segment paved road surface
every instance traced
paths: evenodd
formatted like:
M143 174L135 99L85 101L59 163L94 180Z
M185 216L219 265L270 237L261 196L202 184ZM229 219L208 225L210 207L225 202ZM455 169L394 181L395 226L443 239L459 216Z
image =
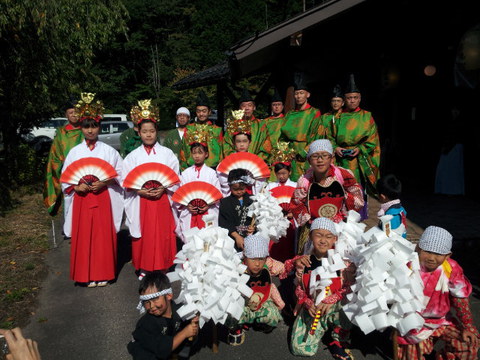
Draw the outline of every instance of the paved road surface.
M115 283L104 288L95 288L91 289L75 286L69 279L69 242L62 239L60 228L60 224L56 224L55 246L47 256L49 273L40 293L38 308L26 310L35 312L30 323L24 330L27 336L36 339L39 343L43 360L67 359L72 360L98 359L103 360L127 360L131 358L125 348L139 315L136 307L138 300L137 291L138 281L129 260L129 246L127 230L122 230L119 234L119 276ZM218 353L214 354L209 347L204 347L192 357L196 359L228 358L233 359L250 359L255 350L255 359L294 359L288 348L289 324L283 323L269 335L249 330L244 345L237 347L230 347L224 342L225 334L219 329L218 337L220 342ZM357 359L386 359L391 355L391 347L386 334L375 333L365 336L356 330L353 337L353 352ZM445 211L439 212L440 202L421 202L417 207L412 201L406 208L410 215L418 215L425 222L424 226L431 224L429 217L433 216L437 211L437 224L442 215L446 218L447 228L454 228L452 217ZM480 296L478 276L478 263L466 266L475 286L475 292L472 301L477 326L480 323ZM458 229L452 233L473 233L478 239L469 239L469 244L480 238L480 221L474 224L470 223L469 229ZM411 223L410 239L417 239L423 228ZM327 351L320 351L315 359L332 359ZM469 210L479 215L478 204L469 203ZM205 331L204 346L210 343L208 336L212 331ZM455 209L465 208L465 202L459 201ZM370 213L376 212L374 202Z

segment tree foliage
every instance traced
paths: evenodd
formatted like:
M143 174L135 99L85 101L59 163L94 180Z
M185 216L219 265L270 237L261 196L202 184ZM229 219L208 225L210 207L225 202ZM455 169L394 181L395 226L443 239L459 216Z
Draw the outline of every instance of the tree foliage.
M94 92L104 102L107 112L128 113L130 108L138 99L151 98L161 107L161 127L173 127L175 110L181 105L193 109L198 89L173 92L171 85L185 76L210 67L226 60L226 52L233 44L292 16L302 10L301 0L127 0L0 0L0 100L1 132L5 144L8 171L3 176L14 176L16 166L14 152L19 133L26 132L52 114L63 115L58 111L69 95L85 91ZM214 86L204 89L214 102L215 90Z
M0 105L1 127L5 149L5 157L8 171L6 176L15 174L15 161L14 150L19 138L19 132L27 131L54 113L72 92L77 92L89 84L91 63L94 53L110 42L115 34L126 32L127 11L121 0L24 0L20 2L13 0L1 0L0 5Z

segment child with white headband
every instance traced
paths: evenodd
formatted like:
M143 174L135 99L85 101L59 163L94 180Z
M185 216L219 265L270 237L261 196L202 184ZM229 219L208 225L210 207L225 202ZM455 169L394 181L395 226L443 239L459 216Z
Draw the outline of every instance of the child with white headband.
M477 359L477 355L480 335L474 324L469 302L469 297L472 291L472 286L464 274L459 264L450 257L453 237L447 230L436 226L428 226L420 238L417 248L421 268L420 273L424 286L424 293L427 304L421 314L425 320L424 326L419 330L412 330L402 337L398 336L398 359L412 360L423 359L425 355L431 354L435 343L441 339L444 343L444 347L437 352L437 359L457 359L470 360ZM456 318L452 317L451 308L455 309Z
M298 285L295 291L297 298L297 306L294 312L298 314L293 326L291 338L291 347L293 355L306 356L313 356L317 353L321 339L329 331L333 340L327 345L333 357L337 359L347 360L352 359L351 354L344 346L348 341L351 324L343 313L341 302L347 293L351 291L350 287L355 281L355 266L344 260L346 268L338 271L334 274L329 274L324 278L320 275L323 265L328 266L324 261L328 256L329 250L334 249L338 236L336 224L328 218L320 217L312 221L307 247L310 254L299 258L295 258L296 276Z
M331 218L336 223L344 220L349 210L360 211L364 205L363 193L362 188L351 171L334 165L333 148L331 142L325 139L316 140L310 144L307 156L310 167L305 174L301 176L297 183L297 188L292 196L291 205L291 210L298 225L302 226L299 236L297 250L299 254L303 253L305 244L308 238L311 221L319 217Z
M151 359L156 358L160 359L169 358L174 353L178 354L186 345L185 340L197 335L199 330L198 321L198 316L187 323L182 322L181 318L177 313L177 309L181 306L172 302L173 295L171 286L168 277L160 271L155 271L146 275L141 281L139 287L140 301L137 307L143 315L138 321L135 329L132 335L132 340L127 346L129 352L135 360ZM188 359L188 355L182 357Z
M255 330L262 331L268 333L274 329L282 318L280 311L284 308L285 304L276 286L272 280L273 275L284 279L287 275L285 266L282 262L275 260L269 256L269 240L258 233L245 237L243 253L243 261L247 268L245 272L249 277L247 284L254 292L246 302L243 313L239 321L235 321L231 318L228 319L226 325L231 330L228 338L230 345L236 346L240 345L244 342L245 334L244 329L251 326Z

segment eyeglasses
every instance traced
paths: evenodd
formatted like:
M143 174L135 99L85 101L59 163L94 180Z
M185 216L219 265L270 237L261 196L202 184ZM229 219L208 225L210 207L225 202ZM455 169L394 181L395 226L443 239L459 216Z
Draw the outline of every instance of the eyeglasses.
M331 158L333 156L330 154L312 154L310 157L310 159L314 160L318 160L320 158L323 160L327 160Z

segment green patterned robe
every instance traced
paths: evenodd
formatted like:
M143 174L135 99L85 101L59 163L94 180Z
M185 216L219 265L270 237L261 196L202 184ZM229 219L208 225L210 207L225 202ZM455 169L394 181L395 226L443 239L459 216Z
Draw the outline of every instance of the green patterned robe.
M322 338L329 330L333 341L337 341L343 345L348 341L348 333L352 326L343 312L340 302L336 302L329 310L325 316L321 316L314 334L309 333L313 323L313 319L306 309L302 307L293 325L291 336L291 347L293 355L300 356L314 356L317 352Z
M341 113L340 118L330 125L330 139L334 148L339 147L348 149L359 148L360 152L356 158L344 157L336 157L336 164L341 167L349 169L353 172L358 182L365 186L368 194L373 195L376 193L375 188L376 183L380 175L379 171L380 161L380 143L376 125L371 113L365 110L359 108L353 112L345 112Z
M294 110L290 111L286 114L284 123L280 130L281 132L279 139L279 141L291 142L297 154L296 159L292 161L292 174L291 179L296 182L309 166L306 157L309 143L318 133L320 125L320 110L313 107L308 104L305 110Z
M72 148L81 143L85 139L80 128L73 128L68 124L57 129L50 149L46 171L46 176L43 193L44 203L47 208L50 215L55 217L62 202L62 193L60 179L61 172L63 164L68 153Z
M132 151L139 147L142 143L140 136L139 136L137 130L136 132L134 128L130 128L124 131L123 131L120 137L120 155L124 158Z
M179 158L181 149L182 149L182 137L181 139L177 128L176 128L166 132L165 137L162 145L172 150L177 157L178 158Z
M210 167L215 168L223 158L223 132L222 128L209 122L208 131L209 132L207 145L209 152L209 157L206 159L205 164ZM185 134L182 141L182 147L180 153L180 160L181 170L184 170L195 163L190 155L190 144L187 143L187 134ZM188 124L186 132L190 131L194 131L202 124L196 123Z
M252 153L258 156L268 164L268 163L272 148L272 144L268 132L266 123L257 119L252 119L251 130L251 141L248 150L248 152ZM230 134L226 131L224 139L223 152L225 157L235 152L233 140Z
M285 122L285 116L282 114L281 116L276 118L271 117L265 118L267 119L262 120L262 122L266 127L272 146L272 148L275 148L275 144L277 144L281 133L281 129Z
M318 139L331 139L330 132L332 124L333 123L337 122L342 112L341 111L338 113L334 115L333 113L329 111L329 112L325 113L320 116L319 126L317 132L312 134L311 138L309 139L309 143L310 143Z

